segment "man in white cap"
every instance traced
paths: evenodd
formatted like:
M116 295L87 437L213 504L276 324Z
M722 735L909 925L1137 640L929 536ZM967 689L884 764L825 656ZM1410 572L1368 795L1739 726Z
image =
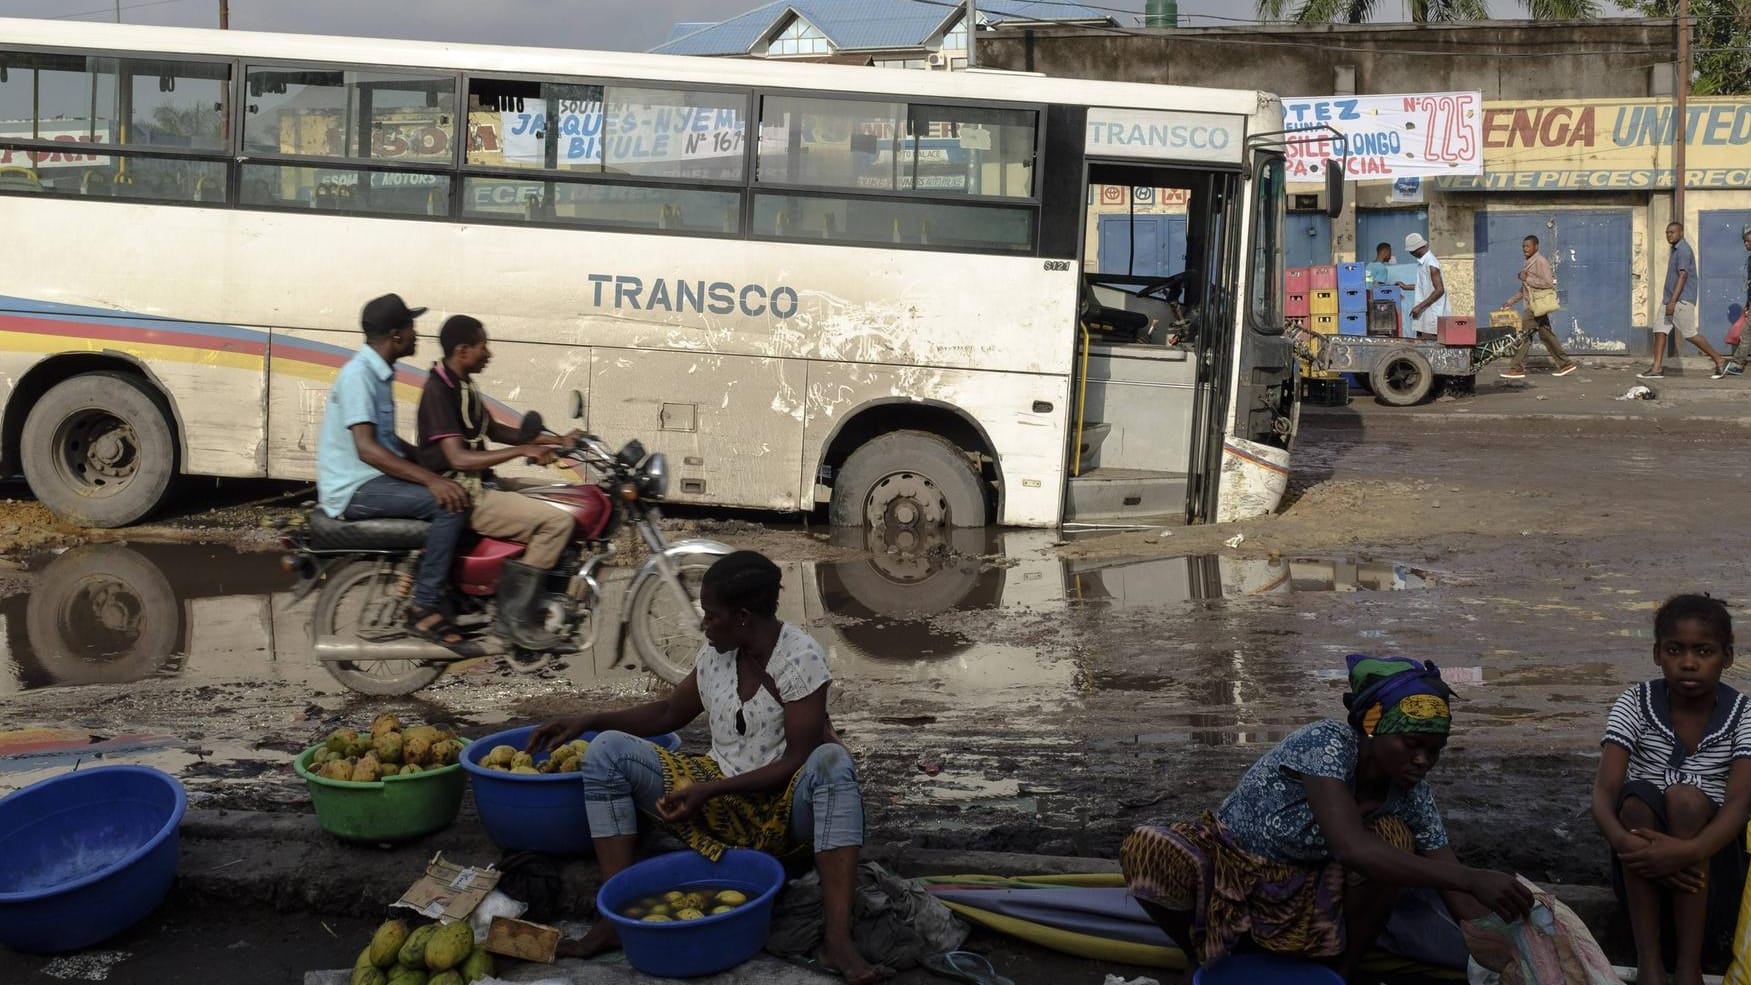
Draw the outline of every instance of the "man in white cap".
M1426 239L1420 234L1413 232L1405 237L1405 249L1420 265L1415 285L1400 282L1398 286L1411 294L1413 303L1410 314L1413 327L1418 336L1435 337L1439 318L1451 312L1441 268Z

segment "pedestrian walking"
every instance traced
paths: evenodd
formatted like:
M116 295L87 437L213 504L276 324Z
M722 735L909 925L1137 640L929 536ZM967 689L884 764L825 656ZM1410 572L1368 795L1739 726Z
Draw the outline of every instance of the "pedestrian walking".
M1423 236L1413 232L1405 237L1405 248L1419 265L1416 284L1398 283L1402 289L1412 293L1413 302L1410 315L1417 336L1436 337L1438 328L1438 319L1451 313L1440 264Z
M1524 264L1517 275L1522 287L1503 304L1502 308L1510 308L1523 300L1526 306L1522 318L1522 329L1529 323L1556 364L1552 376L1567 376L1578 367L1562 348L1550 324L1549 315L1558 308L1554 273L1550 263L1540 251L1540 241L1536 235L1528 235L1523 240ZM1529 351L1532 331L1524 331L1509 369L1500 375L1506 379L1523 379L1525 375L1525 362Z
M1751 361L1751 340L1742 331L1728 359L1726 370L1729 375L1739 376L1743 374L1747 361ZM1745 278L1746 300L1743 312L1751 312L1751 227L1745 227L1742 231L1742 239L1747 253L1746 274ZM1740 320L1751 320L1743 313Z
M1655 329L1651 369L1636 375L1642 379L1661 379L1668 335L1675 331L1709 357L1715 363L1711 379L1721 379L1727 374L1727 362L1699 332L1697 325L1697 291L1696 258L1693 250L1685 239L1683 223L1673 222L1668 224L1665 235L1671 249L1662 298L1662 314Z

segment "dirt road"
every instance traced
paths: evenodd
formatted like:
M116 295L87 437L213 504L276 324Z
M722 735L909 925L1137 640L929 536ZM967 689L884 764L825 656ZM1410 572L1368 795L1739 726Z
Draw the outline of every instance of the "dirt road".
M1636 419L1490 418L1361 407L1306 415L1288 510L1281 516L1227 527L1120 532L1062 542L1046 532L969 532L923 559L884 554L802 532L717 523L712 535L768 551L786 567L785 617L802 622L826 644L837 679L832 710L866 781L872 839L920 846L1111 856L1132 824L1191 816L1215 804L1249 761L1299 723L1340 713L1342 655L1359 649L1435 659L1459 687L1457 733L1433 781L1462 856L1549 882L1602 883L1606 867L1586 806L1605 708L1625 685L1651 675L1651 610L1671 592L1705 589L1736 601L1744 567L1735 527L1746 484L1735 427L1673 415ZM331 727L391 708L416 719L457 721L471 735L585 706L637 701L654 693L646 676L600 651L543 676L517 677L482 666L403 701L368 700L340 690L310 657L303 629L308 603L292 605L273 557L197 545L95 544L32 562L21 592L0 601L7 659L0 660L0 719L99 745L37 758L0 757L0 792L67 768L74 754L159 764L183 776L195 804L303 812L308 801L288 766L291 754ZM135 602L92 588L94 571L133 577Z

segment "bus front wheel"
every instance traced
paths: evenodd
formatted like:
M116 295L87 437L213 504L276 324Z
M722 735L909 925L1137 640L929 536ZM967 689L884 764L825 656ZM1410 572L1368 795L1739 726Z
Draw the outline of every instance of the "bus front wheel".
M176 472L177 452L174 433L162 401L145 381L126 373L101 372L78 375L53 386L34 406L25 421L21 445L21 461L27 481L37 498L56 514L96 527L121 527L152 513L163 499Z
M981 527L988 522L984 484L970 459L957 445L937 435L921 431L897 431L874 438L854 451L835 477L828 518L834 527L863 527L893 531L917 531L942 527Z

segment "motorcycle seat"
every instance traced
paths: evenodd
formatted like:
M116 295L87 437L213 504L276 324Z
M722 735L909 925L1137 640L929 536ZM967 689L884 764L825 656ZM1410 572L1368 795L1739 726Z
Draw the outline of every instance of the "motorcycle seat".
M310 513L311 548L324 551L385 551L418 550L425 545L429 525L428 521L405 518L386 518L350 521L331 518L319 510Z

